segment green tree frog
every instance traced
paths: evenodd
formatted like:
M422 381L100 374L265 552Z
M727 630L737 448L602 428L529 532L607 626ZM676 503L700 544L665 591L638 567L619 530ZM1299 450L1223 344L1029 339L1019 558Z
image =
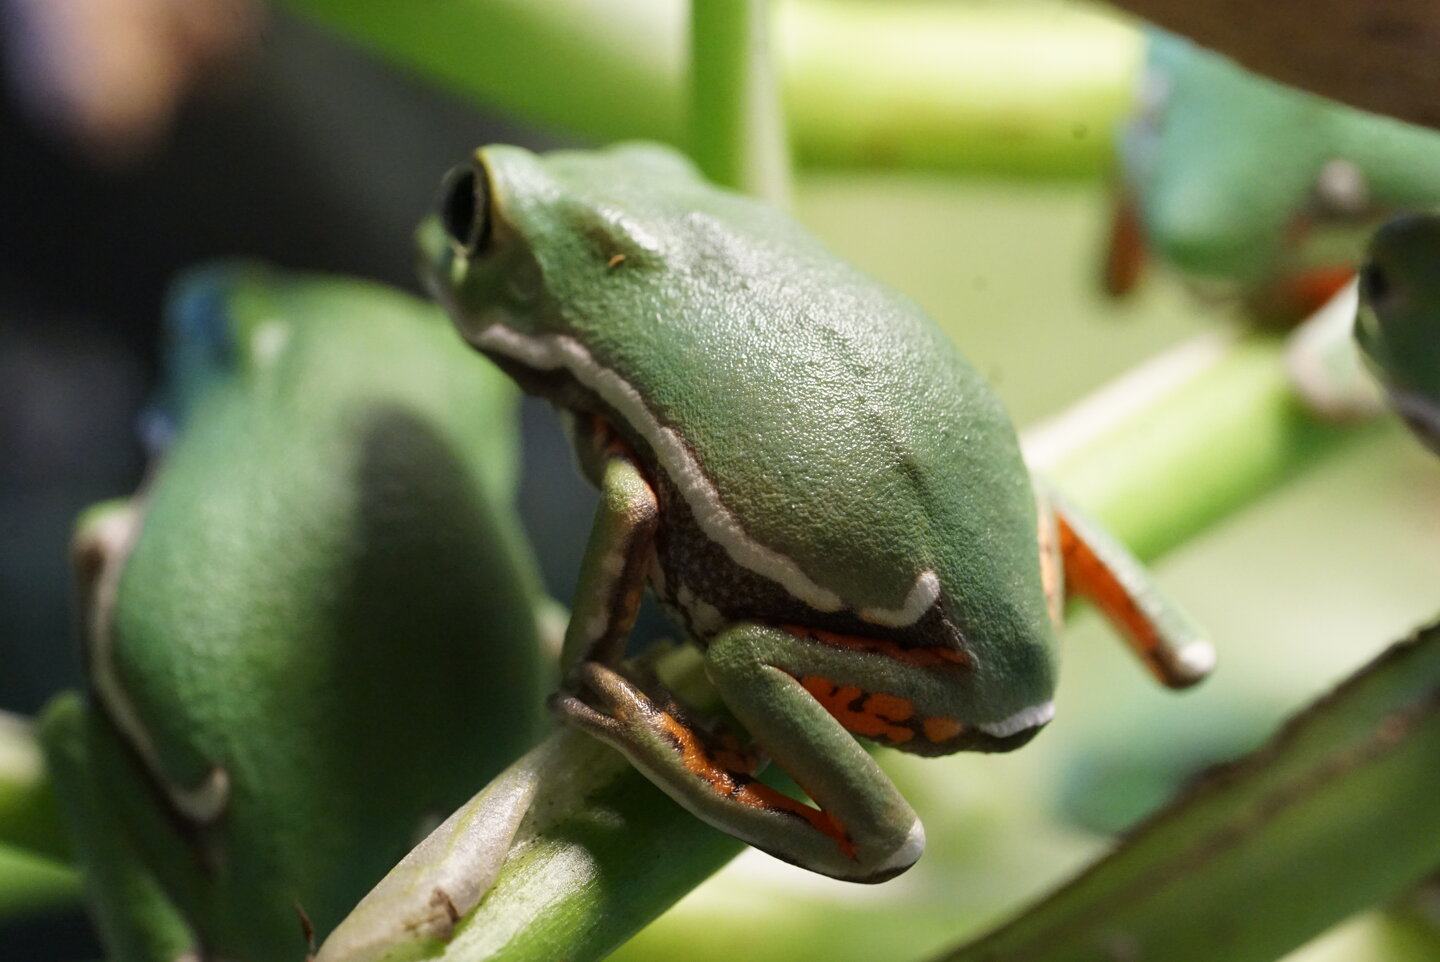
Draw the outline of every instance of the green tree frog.
M1430 212L1400 216L1384 225L1371 240L1367 261L1360 274L1361 302L1353 331L1365 360L1384 386L1389 400L1413 431L1429 448L1440 455L1440 216Z
M601 493L565 639L566 683L550 704L557 715L617 748L656 784L700 818L777 857L836 878L875 883L905 870L921 855L925 837L917 815L854 736L921 755L1010 750L1030 740L1052 718L1061 583L1100 602L1163 681L1179 687L1198 681L1210 669L1213 651L1116 542L1032 482L1001 403L916 305L836 258L787 216L765 205L706 184L683 157L658 146L624 145L604 151L537 155L508 145L486 147L447 181L438 215L421 226L422 272L465 338L530 391L554 401L568 423L580 467ZM754 740L755 750L689 715L654 679L628 676L620 661L638 604L647 584L685 637L703 649L706 672L726 706ZM807 805L754 780L763 752L816 803Z
M1359 263L1367 235L1388 216L1400 210L1440 202L1440 133L1346 107L1251 74L1227 59L1174 35L1152 30L1136 116L1120 137L1121 184L1105 268L1105 286L1114 294L1126 293L1137 281L1149 247L1206 293L1239 298L1253 320L1288 325L1306 318L1346 285Z
M172 962L175 958L261 962L306 957L305 925L322 937L416 840L538 737L550 671L536 644L543 596L511 502L516 480L516 392L509 380L462 347L434 306L372 284L230 264L192 272L177 285L168 311L169 383L148 435L171 441L141 493L128 501L96 509L81 522L75 543L90 686L87 697L60 696L46 712L42 736L107 949L120 962Z

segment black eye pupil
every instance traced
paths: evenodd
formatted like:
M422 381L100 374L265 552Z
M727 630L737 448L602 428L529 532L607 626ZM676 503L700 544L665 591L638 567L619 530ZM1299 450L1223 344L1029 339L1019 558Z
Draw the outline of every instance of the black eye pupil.
M489 213L486 195L488 186L481 175L471 166L454 169L446 178L439 212L443 226L455 243L471 255L478 254L488 240Z
M1375 261L1371 260L1365 264L1361 271L1360 282L1362 295L1373 305L1379 305L1388 298L1391 288L1388 276L1384 270Z

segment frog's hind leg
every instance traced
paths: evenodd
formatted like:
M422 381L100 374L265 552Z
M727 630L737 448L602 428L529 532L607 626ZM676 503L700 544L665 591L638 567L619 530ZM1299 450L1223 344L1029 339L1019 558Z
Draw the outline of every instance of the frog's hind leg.
M193 962L202 958L193 933L132 840L129 828L115 812L117 787L105 781L96 767L97 753L119 750L113 738L101 743L103 728L77 694L66 693L53 700L44 712L39 731L50 771L75 851L76 862L83 872L89 905L112 962Z
M662 789L704 821L779 858L832 877L857 882L881 882L909 868L923 851L924 834L916 815L866 750L799 681L814 647L789 632L767 626L740 624L725 630L709 644L706 667L722 698L759 744L817 803L813 808L753 779L758 759L722 743L675 712L663 708L631 682L595 662L579 666L572 679L578 683L576 693L559 695L551 705L562 716L617 748Z
M1169 688L1185 688L1197 683L1207 676L1215 664L1215 651L1190 618L1158 589L1147 569L1117 540L1093 520L1047 488L1044 498L1054 515L1056 546L1063 569L1065 592L1091 601L1121 634L1153 675Z

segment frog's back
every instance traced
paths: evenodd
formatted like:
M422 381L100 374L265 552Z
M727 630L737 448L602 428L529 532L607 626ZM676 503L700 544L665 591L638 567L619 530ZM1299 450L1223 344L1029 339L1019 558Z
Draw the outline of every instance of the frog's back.
M714 189L689 176L652 170L603 155L551 155L544 162L576 206L553 229L571 231L597 247L587 259L597 270L575 270L576 250L539 265L556 297L555 333L571 333L600 392L654 457L709 539L723 546L733 561L774 581L814 610L852 612L877 625L904 628L939 599L972 638L995 635L981 621L1016 620L1016 636L1047 638L1038 570L1033 496L1011 424L998 400L942 333L913 302L841 261L787 217L756 202ZM593 216L592 230L572 231L584 216ZM517 216L543 218L553 204Z

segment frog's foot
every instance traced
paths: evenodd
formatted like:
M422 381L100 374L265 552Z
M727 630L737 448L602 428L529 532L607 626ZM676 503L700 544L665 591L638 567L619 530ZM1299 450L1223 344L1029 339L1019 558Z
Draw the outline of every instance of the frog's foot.
M685 749L676 739L683 740L698 756L707 759L706 780L716 781L725 779L751 781L767 760L741 744L732 734L707 731L686 718L677 702L652 673L639 684L597 662L582 662L571 670L566 689L551 697L551 710L570 723L613 746L635 760L628 745L640 750L660 748L667 752Z
M581 663L571 675L574 690L557 695L550 705L559 715L619 750L656 785L702 820L776 857L831 877L858 882L880 882L904 871L919 857L924 845L924 832L915 814L852 734L796 679L813 647L790 633L766 626L738 625L721 634L707 653L707 670L729 706L763 746L817 803L814 807L754 780L761 759L734 740L701 729L677 712L666 709L617 672L597 663Z

